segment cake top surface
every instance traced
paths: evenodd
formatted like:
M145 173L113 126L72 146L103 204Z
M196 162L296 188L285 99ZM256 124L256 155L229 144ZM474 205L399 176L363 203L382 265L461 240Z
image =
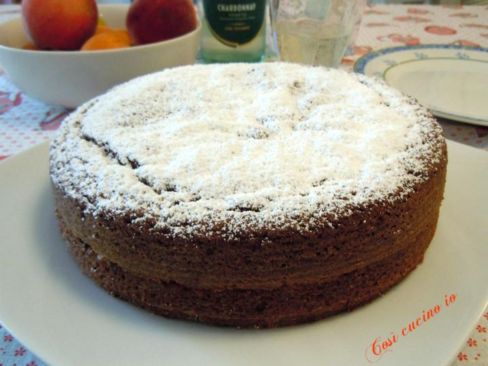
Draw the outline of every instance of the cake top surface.
M232 239L249 230L291 228L306 232L325 217L329 217L331 226L335 216L347 214L356 205L399 199L424 178L431 166L441 159L442 134L440 128L421 106L381 82L343 71L281 63L197 65L176 68L134 79L83 105L67 119L51 148L51 174L53 182L67 194L84 202L85 209L95 213L130 214L134 222L151 222L152 227L161 228L170 235L212 235L216 233Z

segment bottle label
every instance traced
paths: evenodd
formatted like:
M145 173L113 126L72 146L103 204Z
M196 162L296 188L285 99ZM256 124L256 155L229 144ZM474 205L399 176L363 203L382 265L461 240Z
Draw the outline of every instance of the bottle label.
M253 40L259 32L263 24L265 9L265 0L204 0L203 2L206 18L210 29L213 35L221 42L229 46L234 47L247 43Z

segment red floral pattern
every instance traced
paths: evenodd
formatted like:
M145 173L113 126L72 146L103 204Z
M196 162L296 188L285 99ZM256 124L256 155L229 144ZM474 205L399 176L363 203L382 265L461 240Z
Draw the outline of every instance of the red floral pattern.
M445 35L452 35L457 33L458 32L454 29L449 27L436 25L431 25L424 28L424 29L426 32L444 36Z
M0 366L19 366L23 365L28 366L46 366L43 362L30 352L23 346L11 335L0 325Z
M4 91L0 91L0 115L8 112L13 108L21 104L22 102L22 96L20 92L17 92L14 96L10 95L14 93L9 93Z
M66 111L52 110L48 110L45 116L41 121L39 125L42 130L47 131L52 131L58 129L61 123L64 119L69 113Z
M467 342L468 346L471 347L477 347L477 341L475 339L471 338L469 338Z
M26 350L23 346L21 346L14 351L14 356L19 357L19 356L23 356L27 351Z
M9 334L5 334L3 338L4 342L12 342L14 338Z
M480 45L481 44L477 43L467 40L460 39L455 41L450 43L450 44L462 46L473 47L480 47Z
M420 40L419 38L409 34L405 35L397 33L392 33L385 36L380 36L379 35L378 40L382 41L385 37L395 43L400 43L409 46L414 46L420 44Z

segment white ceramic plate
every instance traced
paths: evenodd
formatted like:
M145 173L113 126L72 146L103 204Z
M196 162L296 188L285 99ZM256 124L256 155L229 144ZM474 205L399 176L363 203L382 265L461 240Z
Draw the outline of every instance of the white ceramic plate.
M442 117L458 121L488 126L488 49L480 48L470 48L452 45L418 45L383 49L366 55L357 61L354 67L354 71L386 79L387 83L403 92L416 98L436 115Z
M375 364L380 365L447 365L482 314L487 298L487 210L488 153L450 142L447 190L437 233L422 265L403 282L378 300L351 313L334 317L311 324L274 330L238 330L201 325L158 317L111 297L83 275L69 255L57 230L48 175L47 145L41 145L0 164L0 321L31 350L51 365L209 365L368 365L367 356L372 359L371 344L377 338L385 339L395 333L400 338ZM440 311L432 318L404 337L400 331L436 305L440 305ZM457 299L448 307L444 305L445 295L456 294Z

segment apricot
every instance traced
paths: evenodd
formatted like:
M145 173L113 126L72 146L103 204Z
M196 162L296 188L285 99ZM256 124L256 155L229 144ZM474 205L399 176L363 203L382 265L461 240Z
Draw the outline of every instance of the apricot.
M22 12L25 28L30 37L37 47L41 49L64 50L76 50L80 48L86 40L94 34L98 18L98 12L95 0L22 0Z
M88 39L83 45L81 49L83 51L90 51L112 49L130 47L131 45L131 40L129 34L126 30L114 30L107 27L102 31L97 33Z
M96 34L107 32L113 31L111 30L113 29L105 25L102 25L98 24L96 28L95 33Z
M191 0L135 0L130 7L127 16L126 22L127 28L135 44L144 44L157 42L177 37L192 31L197 27L197 18L195 8Z
M33 43L29 42L27 43L22 46L22 49L27 50L41 50Z

